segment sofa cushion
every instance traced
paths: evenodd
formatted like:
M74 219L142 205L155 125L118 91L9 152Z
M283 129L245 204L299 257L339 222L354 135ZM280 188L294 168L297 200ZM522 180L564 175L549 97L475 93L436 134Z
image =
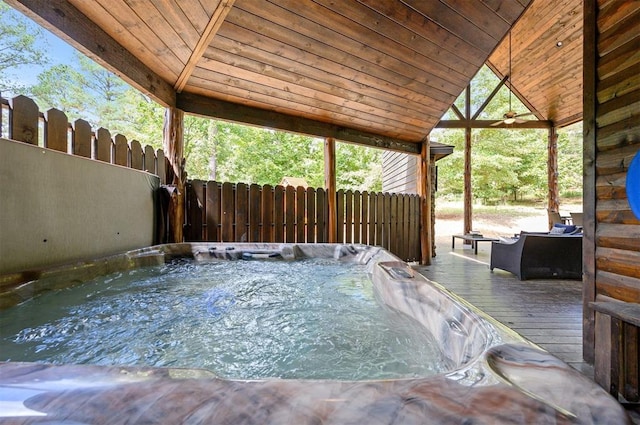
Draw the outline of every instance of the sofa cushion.
M550 230L549 234L554 235L560 234L564 234L565 229L561 227L557 227L555 226Z
M550 234L570 234L576 231L577 229L578 228L574 225L568 225L557 223L555 223L549 233Z

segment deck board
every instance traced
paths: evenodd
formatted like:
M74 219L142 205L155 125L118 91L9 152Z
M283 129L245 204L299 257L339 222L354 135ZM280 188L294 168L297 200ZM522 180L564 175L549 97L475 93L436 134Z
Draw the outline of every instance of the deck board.
M545 280L541 279L520 281L511 273L496 269L492 273L489 269L490 245L479 246L478 255L474 255L473 250L459 246L452 250L449 242L438 242L437 255L430 266L415 266L416 270L429 279L435 281L534 343L540 346L586 375L593 379L593 367L582 360L582 282L575 280Z

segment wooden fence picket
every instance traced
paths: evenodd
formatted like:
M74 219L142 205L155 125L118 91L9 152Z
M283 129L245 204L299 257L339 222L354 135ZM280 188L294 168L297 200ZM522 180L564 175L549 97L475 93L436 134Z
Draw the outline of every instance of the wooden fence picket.
M315 193L316 199L316 213L315 217L316 229L315 233L316 237L315 242L319 243L323 243L327 241L326 227L327 219L327 215L328 207L326 199L326 194L324 189L318 188Z
M95 145L96 146L95 153L95 159L101 161L111 163L113 145L110 132L106 129L102 127L96 130Z
M15 140L35 145L38 145L39 137L39 111L35 102L31 99L25 96L17 96L10 100L9 105L10 109L9 118L9 138Z
M420 261L421 259L420 252L421 248L420 243L420 222L421 200L419 196L414 195L410 197L411 203L411 210L410 214L411 232L410 236L411 244L411 250L412 254L411 261Z
M206 186L207 192L207 196L205 204L206 206L206 233L207 241L220 241L221 239L220 227L221 219L220 220L221 212L221 184L214 181L209 181Z
M369 213L368 234L368 238L366 243L370 245L379 245L376 241L376 220L377 220L376 216L377 212L376 201L377 197L376 193L368 193L369 204L369 208L368 206Z
M226 182L222 184L221 221L221 242L234 242L234 221L235 215L234 192L234 188L232 183Z
M234 241L247 242L248 197L248 189L246 184L242 183L238 183L235 188L236 192L235 219L235 230L234 232L235 236Z
M121 134L116 134L114 137L114 151L113 164L129 167L129 145L126 137Z
M44 113L45 126L44 127L44 147L55 150L67 153L68 151L68 136L69 124L67 116L62 111L55 109L50 109Z
M153 147L147 145L144 149L144 164L143 166L145 171L152 173L156 172L156 156Z
M157 175L160 179L161 184L167 184L166 179L166 171L168 167L168 159L166 158L162 149L155 150L156 164L155 172L151 172Z
M384 211L385 213L384 204L384 199L382 193L376 193L376 233L375 244L379 246L384 246L383 232L385 223L384 222Z
M262 187L261 196L261 224L262 222L261 231L261 241L276 241L274 231L274 188L270 185L266 185Z
M285 189L285 241L286 242L290 243L295 242L295 188L291 186L287 186Z
M348 243L353 240L353 194L351 190L346 190L344 197L345 206L344 227L345 232L344 237L345 237L344 241Z
M310 187L305 189L306 205L306 212L305 216L306 224L306 242L310 243L317 242L317 238L316 231L317 227L316 208L316 194L314 189Z
M386 217L389 217L385 222L385 226L384 235L386 242L383 246L393 252L397 252L397 239L389 237L392 234L396 235L397 223L397 196L393 195L385 197L386 211Z
M284 201L285 195L283 186L278 185L274 189L274 200L273 204L274 210L274 242L285 242L284 233L285 212Z
M187 227L193 241L201 241L205 240L203 233L203 216L205 215L206 211L204 207L205 203L205 195L204 191L206 182L199 180L192 180L187 185L187 193L191 194L184 200L187 204L188 216L189 223Z
M81 156L87 158L92 158L92 133L90 124L86 121L81 119L76 119L73 124L72 139L72 153L77 156Z
M260 242L261 224L261 189L259 185L255 184L251 184L249 187L249 213L248 222L249 226L248 233L248 237L247 241L252 242Z
M305 188L301 186L295 188L295 192L296 196L295 207L296 242L301 243L305 243L306 231L305 225L306 219L306 203Z
M344 190L341 189L336 192L337 199L336 202L336 220L337 230L336 241L339 243L344 243L344 234L345 212L345 195Z
M136 140L132 140L129 144L129 148L131 155L131 160L130 167L139 170L143 170L144 164L144 155L141 144Z
M362 226L361 221L361 201L362 197L359 191L355 191L353 195L353 236L352 241L357 244L361 242L361 230Z

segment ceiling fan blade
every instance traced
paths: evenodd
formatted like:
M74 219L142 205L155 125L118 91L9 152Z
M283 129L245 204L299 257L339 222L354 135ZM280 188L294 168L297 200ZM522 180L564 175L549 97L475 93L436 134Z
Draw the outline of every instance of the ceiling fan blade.
M528 120L521 119L519 118L515 118L515 123L521 124L522 123L528 122Z
M527 116L534 115L532 112L528 112L526 113L516 114L515 117L516 118Z
M497 126L504 123L504 121L502 120L500 120L495 122L491 124L489 125L491 126Z

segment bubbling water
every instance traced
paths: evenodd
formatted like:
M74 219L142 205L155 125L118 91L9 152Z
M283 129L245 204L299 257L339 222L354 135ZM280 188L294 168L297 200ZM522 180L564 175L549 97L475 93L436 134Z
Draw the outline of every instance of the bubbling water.
M222 377L234 379L260 379L265 378L357 380L425 377L450 369L432 336L417 322L378 303L373 293L371 281L362 266L325 259L290 261L236 261L199 264L182 259L165 265L113 274L76 287L45 294L4 312L0 320L0 336L3 348L0 355L3 360L83 364L205 368Z

